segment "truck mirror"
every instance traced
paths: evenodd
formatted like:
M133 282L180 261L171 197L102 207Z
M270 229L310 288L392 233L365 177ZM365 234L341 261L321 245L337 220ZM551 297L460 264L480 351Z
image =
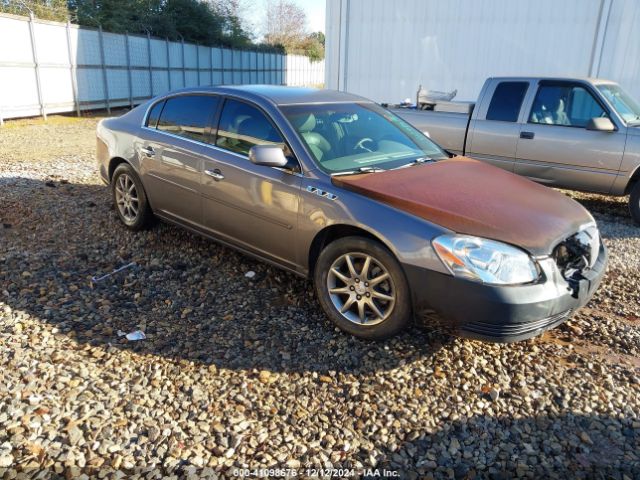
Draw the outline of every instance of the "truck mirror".
M589 120L585 129L589 130L607 132L611 132L616 130L615 126L609 118L605 117L597 117Z

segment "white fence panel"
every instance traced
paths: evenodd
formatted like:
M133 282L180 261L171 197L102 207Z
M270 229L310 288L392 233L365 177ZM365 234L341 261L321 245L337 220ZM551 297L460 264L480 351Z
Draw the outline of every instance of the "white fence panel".
M301 85L322 83L323 74L317 73L323 68L322 63L310 63L306 57L295 56L295 62L280 54L210 47L137 35L125 35L103 32L99 30L5 14L0 14L0 123L7 118L98 108L136 105L151 97L179 88L204 85L260 83ZM295 64L295 71L287 70Z
M295 86L310 85L316 86L324 84L324 61L313 62L308 57L299 55L286 55L286 84Z

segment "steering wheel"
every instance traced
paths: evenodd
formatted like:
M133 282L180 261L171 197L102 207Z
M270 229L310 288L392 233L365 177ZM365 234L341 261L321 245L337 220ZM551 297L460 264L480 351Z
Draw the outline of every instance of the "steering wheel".
M359 149L373 153L374 141L370 138L366 137L364 138L363 138L357 142L353 149L355 150ZM365 146L365 143L371 143L371 148Z

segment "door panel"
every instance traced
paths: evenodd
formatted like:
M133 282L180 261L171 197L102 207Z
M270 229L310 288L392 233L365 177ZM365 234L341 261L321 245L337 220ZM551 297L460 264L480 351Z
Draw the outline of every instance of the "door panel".
M588 85L575 82L559 81L542 81L539 85L526 124L523 124L521 135L517 147L515 172L547 185L565 188L609 193L619 169L627 136L622 131L604 132L585 129L590 118L607 117L609 113L606 107L592 93Z
M475 120L473 127L473 132L466 151L466 155L472 158L479 159L498 167L509 171L513 171L519 134L521 125L517 123L502 122L486 120Z
M154 202L154 208L180 220L194 224L201 224L201 201L199 189L200 179L204 158L195 151L199 146L182 139L170 137L168 142L164 138L162 143L157 144L158 153L152 167L147 173L150 183L154 186L151 195Z
M521 124L517 122L521 117L521 108L529 87L529 82L506 80L504 81L496 81L492 91L486 93L492 96L490 102L483 102L471 123L466 150L467 156L485 161L495 166L513 172L517 145Z
M205 227L218 236L295 269L298 264L296 241L301 176L283 170L253 164L248 158L249 149L255 145L281 145L285 152L290 152L282 135L265 113L253 104L229 98L224 101L217 128L216 144L209 159L205 161L201 184L203 199L203 220Z
M518 142L515 173L526 176L541 183L564 188L608 193L618 172L625 144L626 137L624 133L616 132L602 132L564 126L527 124L522 129L534 134L532 139L521 138Z
M213 234L267 257L271 257L294 268L297 263L296 241L297 223L301 177L278 169L255 165L246 158L227 152L216 149L216 159L209 159L204 161L204 171L215 172L216 178L204 173L202 179L203 211L204 226Z
M141 171L152 207L155 211L169 216L179 221L198 226L202 225L202 201L199 188L205 155L202 150L207 148L211 121L219 106L219 97L214 95L196 94L184 94L171 97L151 107L146 128L142 129L141 143L138 147L141 161Z

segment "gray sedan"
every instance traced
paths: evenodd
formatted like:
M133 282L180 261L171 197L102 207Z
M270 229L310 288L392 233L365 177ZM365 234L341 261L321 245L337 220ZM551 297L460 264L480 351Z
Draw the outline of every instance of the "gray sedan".
M528 338L560 323L589 300L604 274L607 255L593 218L584 208L562 194L486 164L448 153L396 115L361 97L325 90L264 86L192 88L157 97L118 118L103 120L97 128L99 169L103 180L111 186L117 215L131 231L148 227L155 217L179 225L295 273L312 277L320 305L336 326L359 337L375 339L391 336L405 327L413 316L430 310L440 314L441 324L464 336L495 341L510 341Z

